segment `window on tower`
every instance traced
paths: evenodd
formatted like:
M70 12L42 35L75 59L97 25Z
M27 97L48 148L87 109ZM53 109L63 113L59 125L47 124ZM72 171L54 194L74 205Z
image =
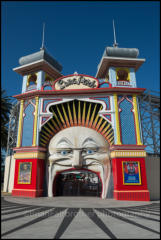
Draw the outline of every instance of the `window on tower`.
M34 72L34 74L30 74L28 77L27 84L27 91L34 90L37 88L37 76Z

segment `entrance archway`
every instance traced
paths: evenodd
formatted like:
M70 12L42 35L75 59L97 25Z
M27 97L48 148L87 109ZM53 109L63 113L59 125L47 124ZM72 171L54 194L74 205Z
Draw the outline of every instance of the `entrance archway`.
M100 179L98 175L95 173L91 171L85 170L71 170L69 171L64 171L60 173L58 173L53 184L53 196L95 196L100 197L102 192L102 184Z

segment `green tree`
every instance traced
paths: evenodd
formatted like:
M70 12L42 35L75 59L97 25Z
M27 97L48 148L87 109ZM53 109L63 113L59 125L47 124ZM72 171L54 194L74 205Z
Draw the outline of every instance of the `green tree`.
M9 115L12 105L10 102L10 97L6 96L6 91L1 89L1 149L6 150L7 146L8 131Z

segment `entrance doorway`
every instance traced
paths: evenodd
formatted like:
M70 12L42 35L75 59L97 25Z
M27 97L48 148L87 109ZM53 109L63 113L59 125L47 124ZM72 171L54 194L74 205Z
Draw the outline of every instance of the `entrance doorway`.
M99 177L96 173L88 171L89 170L83 170L75 171L77 170L73 170L71 171L66 171L58 174L56 177L54 185L53 194L55 196L95 196L100 197L101 195L102 189L102 185Z

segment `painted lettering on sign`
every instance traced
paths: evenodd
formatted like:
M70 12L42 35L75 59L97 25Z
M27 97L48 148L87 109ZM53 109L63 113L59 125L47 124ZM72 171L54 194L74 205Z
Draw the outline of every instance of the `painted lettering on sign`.
M71 89L75 89L92 88L96 88L98 87L98 83L97 79L83 75L73 75L66 77L62 78L57 81L56 81L55 85L55 89L58 90Z

